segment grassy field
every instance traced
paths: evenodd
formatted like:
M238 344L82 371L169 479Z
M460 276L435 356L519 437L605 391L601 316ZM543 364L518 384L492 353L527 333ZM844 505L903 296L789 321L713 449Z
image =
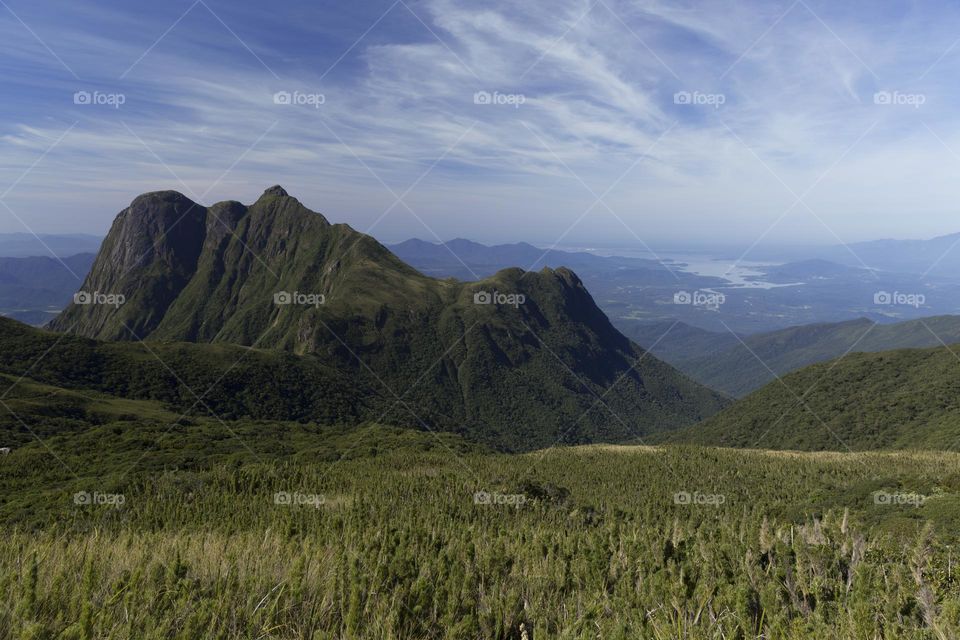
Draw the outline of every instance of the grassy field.
M956 568L960 526L960 455L949 453L777 453L684 447L587 446L513 455L488 454L455 438L370 426L360 431L260 423L220 425L198 422L168 435L139 426L134 435L115 425L22 447L1 459L0 638L504 638L911 638L954 638L960 631L960 578ZM265 433L254 451L245 448L254 433Z

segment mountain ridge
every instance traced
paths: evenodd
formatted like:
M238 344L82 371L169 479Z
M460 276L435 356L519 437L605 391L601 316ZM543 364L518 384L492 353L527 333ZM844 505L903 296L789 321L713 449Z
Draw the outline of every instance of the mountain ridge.
M511 448L551 445L559 439L621 441L654 431L687 425L721 408L726 401L641 350L613 327L574 272L564 268L527 272L513 267L476 282L432 279L416 271L371 237L314 213L279 187L271 187L251 206L228 200L206 208L175 192L153 192L139 197L118 215L81 290L123 295L123 305L71 304L49 327L100 340L227 343L316 356L337 369L378 383L403 405L409 392L424 413L448 417L423 426L483 433Z

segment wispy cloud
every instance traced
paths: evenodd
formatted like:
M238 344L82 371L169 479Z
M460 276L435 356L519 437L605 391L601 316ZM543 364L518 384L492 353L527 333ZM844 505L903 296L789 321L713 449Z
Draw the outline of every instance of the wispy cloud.
M62 12L21 4L12 8L81 78L74 79L32 34L9 15L0 20L1 83L9 100L2 109L0 187L10 183L74 122L78 125L6 198L38 230L104 230L116 211L140 191L180 187L174 173L197 193L204 193L242 154L243 158L208 196L251 200L267 185L280 181L310 205L366 230L394 200L380 179L398 193L433 166L407 199L417 217L398 206L372 230L385 239L427 235L418 217L444 237L555 239L628 167L647 154L605 200L637 234L652 242L690 233L694 238L752 242L815 181L817 185L804 200L818 215L798 206L769 234L768 241L859 239L884 235L919 236L956 231L950 180L960 162L953 79L960 50L949 27L958 9L935 3L913 8L884 3L623 2L576 0L546 3L477 3L464 0L428 0L377 6L359 15L335 8L208 2L211 12L196 7L153 47L154 42L190 5L140 16L122 4L76 4ZM600 206L571 231L571 238L597 241L623 238L622 223ZM122 106L72 103L76 91L124 95ZM274 104L277 91L305 97L302 104ZM479 92L491 95L490 105L474 103ZM675 94L691 95L689 104L676 104ZM890 104L876 103L877 94L891 95ZM0 229L22 230L10 219Z

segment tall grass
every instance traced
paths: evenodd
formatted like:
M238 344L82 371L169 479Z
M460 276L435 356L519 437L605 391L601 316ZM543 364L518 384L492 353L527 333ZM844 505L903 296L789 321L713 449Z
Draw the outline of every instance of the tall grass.
M574 638L955 638L960 631L960 596L954 551L960 488L950 474L960 460L955 454L770 455L763 453L667 447L660 450L586 447L519 456L467 455L404 452L319 464L280 460L117 478L90 476L37 490L45 508L27 513L21 501L7 504L0 553L0 638L43 638L511 639ZM74 504L73 492L104 490L122 492L124 504ZM882 491L931 496L923 505L880 503L873 497ZM277 491L323 497L300 505L276 503ZM722 501L677 504L678 492L724 497ZM493 496L524 496L522 500L474 499L478 490Z

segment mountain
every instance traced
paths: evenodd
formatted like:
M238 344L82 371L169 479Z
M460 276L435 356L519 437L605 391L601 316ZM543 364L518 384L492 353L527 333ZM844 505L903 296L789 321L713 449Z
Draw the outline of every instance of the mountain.
M806 450L932 449L960 450L960 386L958 350L940 347L927 349L910 349L872 353L852 353L843 358L803 368L767 385L702 423L672 434L668 440L719 446Z
M960 269L960 251L955 250L960 242L960 232L924 240L898 240L888 239L850 244L846 257L840 248L834 248L838 255L838 259L850 264L860 264L861 261L872 268L906 273L955 277Z
M80 281L89 270L95 256L91 253L85 253L59 259L45 256L19 257L0 257L0 315L39 325L50 321L70 300Z
M763 273L762 280L772 283L781 284L788 284L801 281L848 278L856 278L874 274L857 266L849 266L821 259L811 259L766 266L757 268Z
M464 280L474 280L491 275L505 268L518 266L529 270L544 267L566 267L579 270L649 269L665 275L669 273L659 262L647 259L599 256L586 252L572 252L553 249L542 249L524 242L489 246L464 239L456 239L442 243L433 243L418 239L412 239L401 243L387 246L396 255L425 274L437 277L454 277Z
M311 211L279 187L271 187L251 206L231 201L204 207L175 192L154 192L139 197L118 215L80 291L91 304L70 304L49 328L103 341L226 343L313 357L345 378L384 394L421 428L459 432L509 450L549 446L557 442L622 441L657 430L675 428L697 421L723 407L726 401L643 351L613 327L572 270L545 268L537 273L508 268L476 283L432 279L413 269L372 238Z
M734 397L742 397L783 375L807 365L837 358L848 352L874 352L908 348L934 347L943 344L960 343L960 316L938 316L889 324L879 324L863 318L846 322L803 325L782 330L738 337L731 333L713 332L676 322L640 323L621 327L628 336L653 354L676 367L697 381Z
M0 233L0 257L14 257L55 256L63 258L82 253L96 253L102 241L102 237L86 234L39 234L35 235L31 233Z

